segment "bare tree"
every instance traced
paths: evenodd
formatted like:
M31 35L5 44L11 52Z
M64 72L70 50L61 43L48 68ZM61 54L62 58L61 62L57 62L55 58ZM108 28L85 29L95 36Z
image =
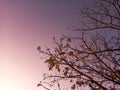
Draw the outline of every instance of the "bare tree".
M49 78L51 78L51 82L47 82L51 85L55 83L57 83L61 80L65 80L71 83L72 83L71 88L73 90L77 89L76 88L76 87L87 86L92 90L116 90L116 88L120 88L120 0L92 0L95 2L93 6L89 7L85 7L80 9L80 14L86 21L82 22L82 18L80 22L82 26L78 27L79 28L74 27L74 30L79 31L79 35L77 36L67 36L63 35L60 39L53 38L54 43L54 47L52 49L48 48L44 51L39 47L37 48L39 52L44 54L48 56L48 57L45 62L46 63L48 64L48 69L53 72L55 71L57 73L53 74L45 74L44 77L45 80ZM88 34L87 32L93 30L103 30L101 29L109 31L110 30L117 33L110 36L106 36L99 33ZM59 90L60 90L60 85L57 86L59 86Z
M120 30L120 0L91 0L93 4L92 3L91 7L86 7L88 6L81 8L80 9L80 16L85 19L81 20L81 24L79 28L74 28L79 31L79 30L88 31L92 30L105 29L109 29Z

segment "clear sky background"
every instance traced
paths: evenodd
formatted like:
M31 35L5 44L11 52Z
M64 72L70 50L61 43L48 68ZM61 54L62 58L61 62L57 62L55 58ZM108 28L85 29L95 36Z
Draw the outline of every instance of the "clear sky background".
M77 23L77 21L79 18L79 12L78 8L82 5L82 1L84 0L0 0L0 90L44 90L44 89L40 87L36 87L37 84L42 78L43 73L47 72L47 69L44 63L44 59L39 58L42 56L37 52L36 48L39 45L44 48L45 45L51 46L52 37L56 37L61 35L62 34L66 34L71 33L68 27Z

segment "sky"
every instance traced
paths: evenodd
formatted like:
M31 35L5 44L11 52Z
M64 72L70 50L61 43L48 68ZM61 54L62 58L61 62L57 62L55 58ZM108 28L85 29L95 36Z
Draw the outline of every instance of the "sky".
M41 87L36 87L37 84L42 78L43 73L47 72L47 68L45 64L44 63L44 59L40 58L42 57L38 51L37 53L37 46L39 45L44 49L46 45L50 47L52 45L51 40L52 42L52 37L58 37L62 35L60 34L67 34L72 32L68 29L71 25L72 25L77 23L78 15L79 17L79 12L78 8L84 4L80 3L84 0L0 0L0 52L0 90L45 90Z

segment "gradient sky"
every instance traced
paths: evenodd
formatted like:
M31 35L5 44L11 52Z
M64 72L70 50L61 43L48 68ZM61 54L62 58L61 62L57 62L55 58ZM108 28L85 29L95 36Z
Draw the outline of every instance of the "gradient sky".
M60 36L61 34L66 33L66 34L70 33L68 27L76 23L79 15L78 14L79 12L78 7L80 7L81 3L82 0L0 0L0 52L0 90L44 90L44 89L40 87L36 87L37 83L42 79L42 76L47 70L46 66L44 65L44 61L39 54L36 49L38 45L42 46L44 48L45 44L46 45L50 46L51 44L52 37L56 36Z

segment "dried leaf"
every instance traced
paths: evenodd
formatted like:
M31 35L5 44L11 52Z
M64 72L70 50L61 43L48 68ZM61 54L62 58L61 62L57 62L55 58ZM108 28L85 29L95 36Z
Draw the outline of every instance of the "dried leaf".
M75 90L76 87L74 83L71 88L73 90Z
M80 60L84 60L90 56L88 55L81 57Z
M41 48L39 45L37 48L38 51L42 49Z
M93 49L92 47L91 52L94 53L95 51L94 47Z
M69 56L74 56L73 52L71 51L69 52L68 53Z

